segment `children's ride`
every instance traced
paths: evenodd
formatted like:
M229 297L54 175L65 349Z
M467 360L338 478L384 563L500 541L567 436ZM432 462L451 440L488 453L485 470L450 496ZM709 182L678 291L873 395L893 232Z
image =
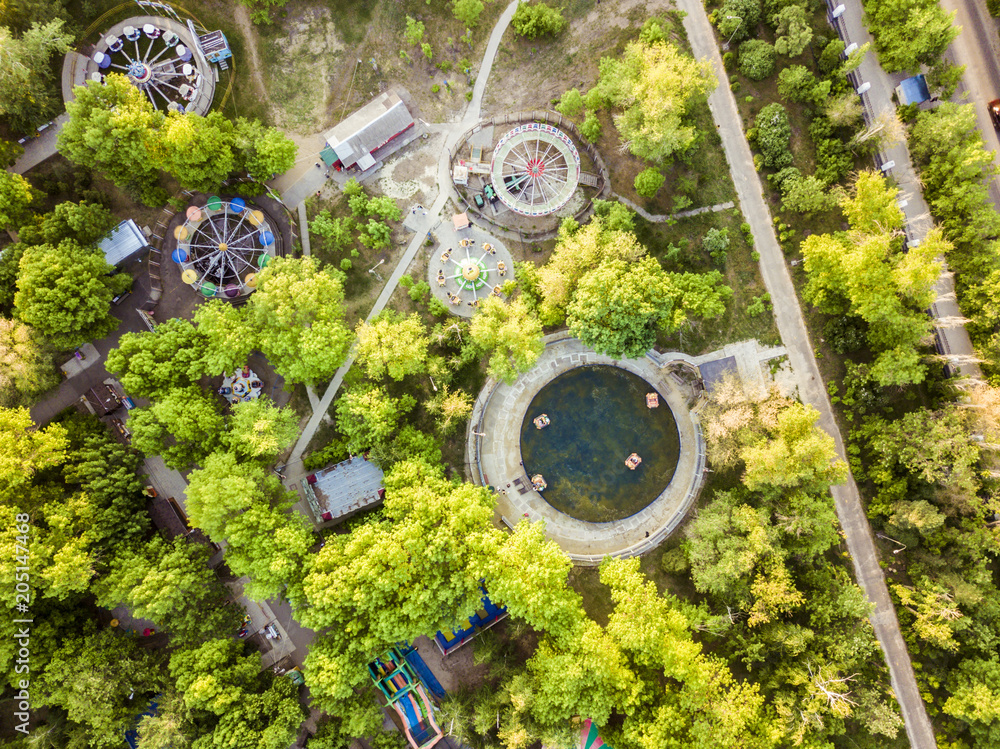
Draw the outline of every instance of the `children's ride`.
M397 648L393 648L367 665L373 682L401 719L407 739L414 749L427 749L438 743L443 737L443 733L436 722L430 702L414 671Z

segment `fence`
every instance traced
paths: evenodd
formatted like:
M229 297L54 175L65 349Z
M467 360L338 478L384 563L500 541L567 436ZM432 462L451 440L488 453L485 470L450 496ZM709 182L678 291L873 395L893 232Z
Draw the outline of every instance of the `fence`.
M605 198L611 191L611 185L609 171L599 152L592 143L587 142L572 121L557 112L546 110L536 110L496 116L482 121L464 133L453 148L449 152L449 172L453 172L453 163L458 153L472 136L481 131L484 127L509 125L513 126L523 122L543 122L554 125L571 133L578 144L583 144L583 149L597 167L599 177L596 198ZM579 222L582 222L592 209L591 200L573 217ZM552 233L548 231L534 232L521 231L520 234L527 239L541 238ZM467 210L492 224L496 223L470 203Z

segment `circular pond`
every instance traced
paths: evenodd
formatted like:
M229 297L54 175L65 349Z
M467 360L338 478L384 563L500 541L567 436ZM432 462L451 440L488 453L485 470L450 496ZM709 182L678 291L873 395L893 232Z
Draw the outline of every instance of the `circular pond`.
M647 394L655 391L652 385L636 375L614 366L585 366L573 369L557 377L543 387L532 400L521 426L520 441L524 470L529 477L541 474L548 486L541 494L553 507L575 518L590 522L606 522L629 517L646 507L666 488L674 474L679 456L678 424L662 396L656 408L647 408ZM633 471L625 463L634 452L642 461ZM533 421L542 414L547 415L550 423L541 430Z

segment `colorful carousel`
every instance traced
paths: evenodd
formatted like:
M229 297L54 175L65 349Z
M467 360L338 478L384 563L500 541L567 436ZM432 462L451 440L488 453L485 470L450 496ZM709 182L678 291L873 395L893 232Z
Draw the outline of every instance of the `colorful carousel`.
M226 398L232 404L256 400L261 396L263 384L257 374L246 365L244 368L233 373L224 375L222 386L219 390L219 394Z
M204 206L192 205L186 210L186 221L175 228L174 234L177 244L170 257L181 267L181 280L206 297L216 297L234 300L252 293L256 287L256 276L276 255L275 245L278 229L263 211L239 197L228 199L211 196Z

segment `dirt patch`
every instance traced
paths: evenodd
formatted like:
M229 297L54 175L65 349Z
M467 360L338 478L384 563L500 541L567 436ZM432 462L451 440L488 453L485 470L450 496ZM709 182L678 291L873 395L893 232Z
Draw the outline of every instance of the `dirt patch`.
M424 141L416 141L398 155L386 162L379 172L375 186L383 194L398 200L424 203L429 205L436 194L436 181L439 155L443 146L443 135L433 134Z
M233 17L247 45L248 59L241 61L248 66L254 89L261 100L267 101L267 90L260 68L260 58L258 50L257 37L250 19L248 9L243 4L234 4L233 9Z

